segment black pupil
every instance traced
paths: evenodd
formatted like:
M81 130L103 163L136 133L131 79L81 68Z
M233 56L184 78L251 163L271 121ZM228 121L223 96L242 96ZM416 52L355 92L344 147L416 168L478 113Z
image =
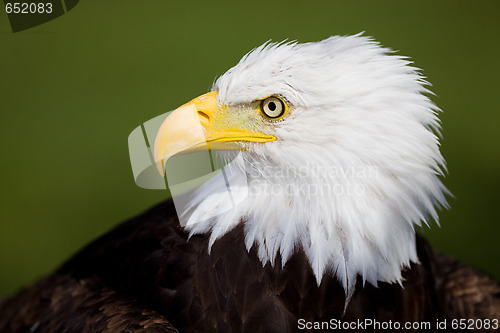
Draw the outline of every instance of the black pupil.
M277 107L275 103L274 102L270 102L268 105L268 106L271 111L275 111Z

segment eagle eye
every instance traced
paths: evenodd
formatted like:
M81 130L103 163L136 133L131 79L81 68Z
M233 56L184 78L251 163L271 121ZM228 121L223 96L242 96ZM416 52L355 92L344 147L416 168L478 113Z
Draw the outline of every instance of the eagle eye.
M275 120L284 116L288 108L284 101L277 97L271 96L261 101L260 108L263 113L267 118Z

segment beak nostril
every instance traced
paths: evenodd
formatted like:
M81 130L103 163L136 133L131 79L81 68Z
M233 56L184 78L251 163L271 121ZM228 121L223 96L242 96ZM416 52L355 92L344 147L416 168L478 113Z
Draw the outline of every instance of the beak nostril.
M210 119L208 115L204 112L202 111L198 111L198 116L199 116L202 123L208 123Z

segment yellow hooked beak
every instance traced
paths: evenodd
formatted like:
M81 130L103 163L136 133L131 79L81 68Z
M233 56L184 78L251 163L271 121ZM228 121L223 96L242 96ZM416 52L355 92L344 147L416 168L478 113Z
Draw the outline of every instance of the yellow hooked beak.
M276 140L276 136L259 133L247 128L243 119L238 119L238 112L229 113L229 107L217 104L217 91L213 91L196 98L178 108L167 117L160 127L155 140L154 155L158 170L163 177L165 170L165 163L167 159L176 154L211 149L240 149L237 143L238 141L257 142L268 142Z

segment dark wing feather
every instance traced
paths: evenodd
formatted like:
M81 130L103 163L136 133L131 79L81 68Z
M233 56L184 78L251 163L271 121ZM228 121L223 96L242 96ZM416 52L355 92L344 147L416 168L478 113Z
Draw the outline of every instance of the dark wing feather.
M500 319L500 286L492 277L472 267L466 265L455 259L445 255L439 254L435 254L436 268L436 282L437 288L445 313L449 318L466 319Z
M2 320L0 320L0 332L150 332L178 332L175 328L160 314L131 299L127 298L91 279L77 280L65 275L54 275L37 282L24 290L14 298L6 300L2 305Z

